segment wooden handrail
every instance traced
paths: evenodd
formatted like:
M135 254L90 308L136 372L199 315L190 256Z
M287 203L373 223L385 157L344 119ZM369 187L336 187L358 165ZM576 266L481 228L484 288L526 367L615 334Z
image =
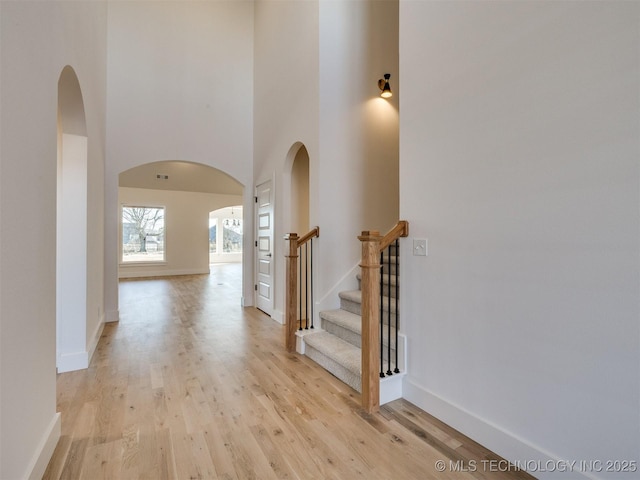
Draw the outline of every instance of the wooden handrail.
M297 233L289 233L283 238L288 242L288 246L286 255L285 288L285 346L287 351L291 352L295 351L296 345L296 340L297 322L296 313L298 305L298 279L297 275L298 265L298 248L313 238L319 237L319 227L317 226L301 237L298 237Z
M379 252L386 248L397 239L401 237L407 237L409 234L409 225L408 221L400 220L382 239L380 242Z
M299 247L306 243L311 239L314 238L319 237L319 232L320 230L318 226L316 226L310 231L306 234L301 237L298 238L297 242L297 246Z
M362 375L361 380L362 406L369 414L379 411L379 396L380 372L378 368L378 363L380 356L380 275L380 253L398 238L408 236L409 226L407 221L401 220L388 233L383 236L377 231L363 231L359 239L362 243L361 278L361 288L362 296L361 313L362 317L361 368Z

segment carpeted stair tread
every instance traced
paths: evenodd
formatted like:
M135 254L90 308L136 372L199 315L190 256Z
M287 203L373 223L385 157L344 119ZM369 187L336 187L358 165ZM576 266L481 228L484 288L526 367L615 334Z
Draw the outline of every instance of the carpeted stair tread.
M305 343L309 346L331 359L348 370L359 376L361 373L361 350L336 336L324 331L305 336Z
M360 335L362 328L362 317L360 316L342 309L337 309L333 310L323 311L319 313L323 320L330 322Z
M343 291L339 292L339 298L357 303L361 303L361 290L350 290L348 291Z
M341 300L341 308L349 311L352 313L360 315L361 311L360 307L362 302L362 292L359 290L352 290L348 291L343 291L339 293L339 297ZM382 302L383 311L388 311L390 302L390 311L395 314L396 311L396 301L395 297L390 299L383 295Z

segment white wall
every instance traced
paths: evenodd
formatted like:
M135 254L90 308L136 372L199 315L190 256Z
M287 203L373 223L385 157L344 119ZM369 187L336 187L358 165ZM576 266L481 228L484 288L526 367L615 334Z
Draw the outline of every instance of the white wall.
M108 63L108 132L106 181L105 288L108 321L117 319L118 207L118 173L138 165L163 160L187 160L215 167L229 174L245 186L245 220L251 225L253 198L252 140L253 50L253 2L228 0L212 2L113 2L109 4L108 33L109 56ZM244 262L244 296L249 302L253 297L252 262ZM251 251L252 235L245 235L245 250Z
M398 131L397 94L390 100L381 99L377 83L384 73L391 73L392 90L398 79L398 1L353 2L345 1L320 2L320 160L317 174L319 213L317 217L322 230L322 251L331 251L332 262L321 262L319 274L320 295L331 290L348 270L359 262L361 249L357 236L364 230L379 230L383 233L398 221L399 204L398 183ZM333 296L328 300L336 302L337 298Z
M86 128L85 135L61 133L58 138L57 218L56 273L56 324L57 332L56 353L57 357L56 364L58 373L87 368L90 357L87 345L87 233L87 194L89 190L87 183L87 145Z
M275 251L281 253L276 269L275 314L281 316L283 307L284 261L282 237L291 230L294 221L291 217L291 169L297 146L303 144L309 153L309 226L320 225L321 234L316 251L319 259L317 299L324 297L359 260L360 246L357 237L363 229L387 229L398 220L398 129L397 96L389 102L380 99L377 81L385 73L392 73L392 82L398 79L398 3L394 1L351 2L347 1L298 2L256 1L254 168L256 183L273 178L276 194ZM332 261L322 261L323 251L332 257ZM327 301L337 303L337 295L331 295Z
M91 252L87 260L92 291L86 299L96 315L87 319L88 330L99 323L98 310L102 305L101 213L104 148L106 37L106 5L102 2L0 2L0 103L0 219L0 329L2 333L0 349L0 447L0 479L40 478L60 433L59 417L56 413L55 361L56 343L56 176L58 79L64 65L71 65L77 73L84 98L88 135L88 175L91 188L88 200L88 215L90 238L98 237L97 256Z
M284 299L284 248L282 237L292 231L289 205L291 180L290 175L295 154L301 145L305 146L309 154L311 175L317 177L318 159L318 1L299 2L287 1L259 0L255 5L255 40L254 63L255 86L254 93L254 169L255 185L273 179L275 212L274 225L275 282L274 287L275 308L274 317L282 321ZM311 199L311 223L317 222L317 215L314 210L316 203ZM317 183L311 189L311 196L317 195Z
M209 274L209 212L230 205L236 205L242 201L242 196L176 191L119 187L119 205L161 206L165 208L165 251L166 261L161 264L119 264L119 278L194 274Z
M404 388L405 397L510 460L640 460L639 211L640 38L639 34L640 4L632 2L400 2L401 124L400 152L401 216L411 222L411 237L429 238L428 257L403 257L403 315L408 344L409 375ZM617 475L595 472L597 478L637 478L638 473ZM534 471L536 478L552 477L549 473ZM575 471L565 478L582 478Z

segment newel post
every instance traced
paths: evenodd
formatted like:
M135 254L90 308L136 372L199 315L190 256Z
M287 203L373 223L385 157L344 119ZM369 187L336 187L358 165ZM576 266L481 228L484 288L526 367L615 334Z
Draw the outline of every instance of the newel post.
M284 238L287 243L285 282L286 289L285 294L286 298L285 313L285 346L287 351L291 352L295 351L296 345L296 341L297 321L296 317L298 292L297 291L298 236L296 233L289 233Z
M379 366L380 353L379 348L380 335L379 330L380 315L379 310L380 288L380 242L382 238L378 231L363 231L359 239L362 243L361 278L362 304L362 360L361 364L362 372L362 382L361 386L363 407L369 414L379 411L379 393L380 389Z

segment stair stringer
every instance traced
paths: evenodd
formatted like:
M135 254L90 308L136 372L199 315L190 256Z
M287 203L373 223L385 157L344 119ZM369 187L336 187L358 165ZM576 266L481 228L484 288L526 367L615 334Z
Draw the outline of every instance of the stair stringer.
M357 262L353 267L346 272L343 277L340 278L319 300L315 302L314 309L314 322L318 325L320 324L319 311L330 310L340 308L339 292L344 291L355 290L359 289L359 286L357 276L360 272L360 266Z
M308 349L305 341L305 337L324 332L323 330L319 329L313 331L307 330L297 332L297 352L307 356L328 370L345 383L349 385L357 391L361 393L361 377L353 371L337 363L332 359L311 347ZM380 379L379 399L380 405L382 405L403 397L403 381L406 374L406 336L403 334L398 334L398 366L401 372Z
M403 382L406 375L406 347L407 343L405 334L399 333L398 336L398 367L401 372L381 379L380 382L380 405L383 405L397 399L402 398L403 394Z

